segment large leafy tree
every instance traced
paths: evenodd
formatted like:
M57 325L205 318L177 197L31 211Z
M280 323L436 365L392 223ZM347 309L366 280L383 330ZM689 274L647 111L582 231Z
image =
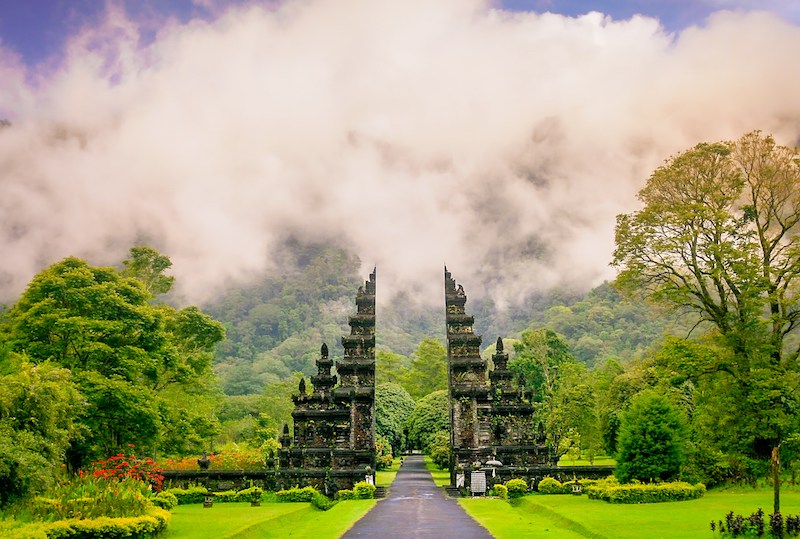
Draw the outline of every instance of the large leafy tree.
M672 158L654 172L638 195L645 208L617 218L614 264L622 269L617 282L624 288L641 291L697 315L729 352L710 368L729 377L719 383L738 392L730 403L740 436L739 448L754 458L768 458L780 448L781 443L798 430L798 370L800 307L798 303L800 262L800 159L796 149L778 145L773 138L754 131L733 142L703 143Z
M395 383L386 382L376 385L375 395L376 433L383 436L388 440L395 452L404 451L406 443L405 429L407 420L415 408L415 401L403 387Z
M171 280L159 274L170 265L150 249L134 248L125 270L91 266L85 261L70 257L40 272L5 317L3 331L10 350L26 356L33 363L52 362L71 371L71 377L88 402L80 418L81 434L73 439L69 452L70 462L76 466L132 443L146 450L157 449L162 438L192 424L207 435L213 433L213 417L199 417L198 413L210 407L198 405L213 384L211 365L214 347L224 336L224 328L194 307L177 310L169 306L154 304L155 293L167 291ZM151 282L150 290L140 275Z
M447 352L444 346L434 338L425 338L418 346L411 358L411 364L407 376L407 380L404 385L413 398L418 399L433 392L447 387Z
M53 477L77 428L76 419L83 406L83 399L70 379L70 371L55 366L48 362L36 365L23 361L17 365L17 372L0 377L0 508L6 503L42 489Z
M685 422L681 415L665 396L650 390L639 393L632 401L630 410L624 414L619 437L619 449L615 474L621 481L626 482L634 479L643 481L660 480L670 480L676 478L684 461Z
M410 448L428 451L436 433L449 430L449 402L447 390L438 390L427 395L417 402L414 410L409 417L407 425L408 431L408 443Z

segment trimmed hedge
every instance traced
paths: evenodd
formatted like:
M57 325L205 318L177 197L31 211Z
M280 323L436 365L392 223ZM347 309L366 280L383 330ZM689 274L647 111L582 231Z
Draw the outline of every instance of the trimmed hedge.
M250 502L252 501L257 490L260 494L257 499L260 502L263 497L263 491L258 487L249 487L249 488L237 491L235 490L231 490L214 493L214 502L217 503L240 502Z
M546 494L561 494L565 493L563 484L558 480L549 476L547 476L539 481L537 489L539 493Z
M172 488L165 491L173 494L177 499L179 505L202 503L205 497L208 493L208 490L202 486L191 486L186 489L176 488Z
M286 502L290 503L295 502L311 502L315 494L320 494L316 489L310 486L300 488L294 488L285 490L281 490L275 493L276 501L281 502Z
M311 502L312 506L322 511L326 511L333 507L337 502L320 493L317 493L312 497Z
M587 487L585 491L591 499L598 499L613 503L629 504L654 503L695 499L702 497L706 491L705 485L701 483L694 485L684 482L657 483L647 484L633 484L617 485L599 482L594 485Z
M7 530L1 527L4 539L102 539L115 538L148 539L165 530L170 518L170 513L163 509L156 507L147 508L146 514L136 517L101 517L93 519L69 519L46 523L38 522L25 525Z
M156 494L152 499L153 504L166 510L170 510L177 506L179 502L177 497L172 493L167 491L163 491Z
M370 484L365 481L361 481L354 484L353 488L354 498L357 499L373 499L376 488L373 484Z

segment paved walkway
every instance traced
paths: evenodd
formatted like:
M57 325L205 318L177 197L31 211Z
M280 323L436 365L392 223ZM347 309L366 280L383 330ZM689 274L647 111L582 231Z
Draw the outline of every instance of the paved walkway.
M342 539L361 538L404 539L491 539L492 537L487 530L478 524L459 506L455 500L446 496L440 487L436 487L430 474L427 470L422 456L411 456L406 458L390 488L388 497L380 501L344 535Z

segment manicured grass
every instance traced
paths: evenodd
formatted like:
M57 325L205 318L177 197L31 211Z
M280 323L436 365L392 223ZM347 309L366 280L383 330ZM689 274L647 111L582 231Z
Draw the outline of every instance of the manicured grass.
M383 486L387 487L391 485L395 478L400 465L400 457L393 459L392 465L387 470L381 470L376 472L376 486Z
M262 507L251 507L249 503L234 503L216 504L211 508L203 508L202 504L182 505L175 508L168 529L161 537L165 539L244 539L288 537L313 537L317 539L334 539L339 537L374 506L376 500L352 500L338 503L328 511L321 511L313 507L308 503L262 503Z
M583 537L628 539L639 538L695 538L708 539L713 537L709 524L712 520L719 521L729 510L748 516L760 507L769 515L772 507L772 493L770 489L744 487L735 489L711 490L702 499L679 502L631 505L613 504L589 499L585 496L532 494L518 501L514 506L495 498L463 498L458 501L471 515L499 539L517 537ZM800 513L800 490L785 490L782 494L781 510L784 515Z
M434 483L438 486L445 486L450 484L449 470L446 469L444 470L439 469L437 465L426 455L424 458L427 469L430 471L433 478Z

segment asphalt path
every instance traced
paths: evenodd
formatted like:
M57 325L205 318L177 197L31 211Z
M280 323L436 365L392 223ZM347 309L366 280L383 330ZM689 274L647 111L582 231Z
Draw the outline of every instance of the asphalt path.
M403 539L492 539L492 535L468 515L455 500L446 496L442 489L436 486L421 456L410 456L405 458L390 488L388 497L381 500L344 535L343 539L360 538Z

